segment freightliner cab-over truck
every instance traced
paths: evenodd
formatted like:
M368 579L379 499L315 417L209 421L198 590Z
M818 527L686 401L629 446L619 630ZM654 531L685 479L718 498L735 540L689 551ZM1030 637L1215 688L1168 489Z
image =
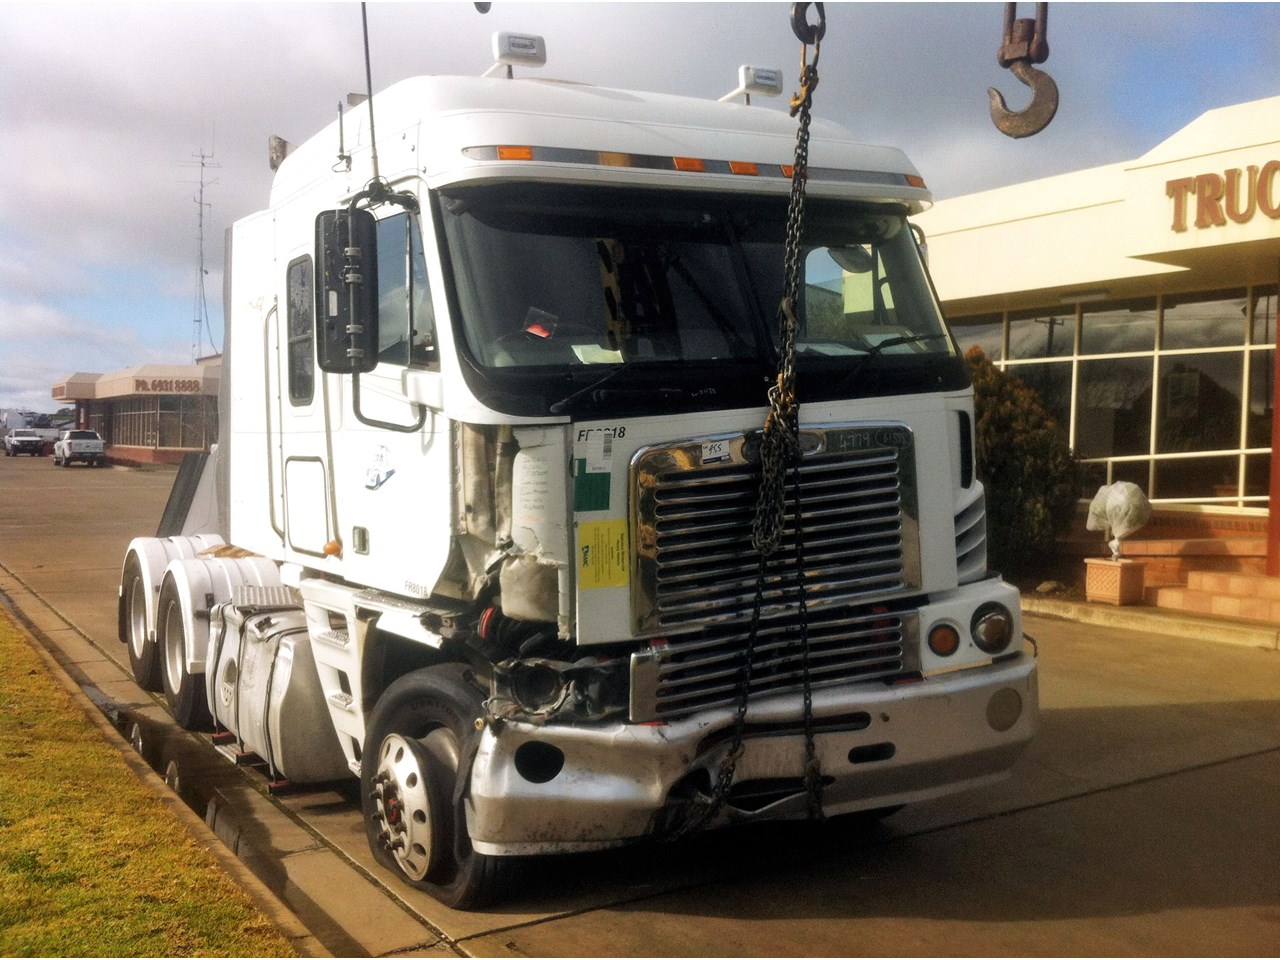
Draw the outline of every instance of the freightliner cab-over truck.
M220 437L178 531L132 541L122 564L119 625L138 681L165 694L178 721L264 759L273 780L304 784L358 776L369 842L381 865L451 905L476 906L500 894L513 857L605 848L747 821L811 816L815 794L825 816L888 810L1004 777L1037 728L1036 666L1023 641L1018 593L986 568L984 489L975 475L973 398L965 362L949 335L908 218L931 202L925 183L900 150L859 144L841 127L815 119L810 143L795 357L801 458L790 478L780 545L761 575L751 531L760 487L760 436L778 363L777 321L796 124L783 110L495 75L407 79L376 95L376 171L368 104L289 153L278 166L268 207L229 229Z

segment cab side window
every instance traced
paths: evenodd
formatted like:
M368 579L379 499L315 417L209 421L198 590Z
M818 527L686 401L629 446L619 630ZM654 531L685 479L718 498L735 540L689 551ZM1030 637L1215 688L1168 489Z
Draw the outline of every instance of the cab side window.
M289 397L292 404L298 406L310 404L314 391L314 305L313 284L314 273L311 256L303 256L292 261L287 268L287 364Z
M380 362L400 365L433 366L439 364L435 336L435 318L427 278L425 260L417 220L406 212L379 220L377 227L379 318L378 358Z

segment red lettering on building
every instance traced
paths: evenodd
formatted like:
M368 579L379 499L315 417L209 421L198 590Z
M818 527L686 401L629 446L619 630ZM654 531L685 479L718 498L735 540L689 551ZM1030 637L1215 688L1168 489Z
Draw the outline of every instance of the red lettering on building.
M1222 226L1227 223L1221 208L1221 202L1224 190L1224 182L1222 177L1216 174L1201 174L1196 177L1196 227L1201 228L1212 226Z
M1250 222L1258 211L1272 219L1280 219L1280 160L1273 160L1261 167L1250 165L1246 169L1234 168L1218 173L1208 173L1166 181L1166 194L1173 202L1171 230L1184 233L1188 228L1190 199L1194 196L1195 206L1194 224L1199 229L1227 225L1228 221L1240 224Z
M1226 170L1225 200L1227 216L1236 223L1246 223L1254 216L1257 206L1258 167L1250 164L1248 171L1246 194L1247 199L1242 210L1240 203L1240 182L1243 172L1237 168Z
M1276 187L1277 175L1280 171L1280 161L1274 160L1265 164L1258 175L1257 196L1258 209L1264 214L1273 219L1280 219L1280 195L1277 195Z
M1172 229L1177 232L1184 232L1187 228L1186 216L1187 200L1187 195L1195 190L1195 178L1180 178L1180 179L1168 181L1166 185L1166 195L1174 200L1174 207Z

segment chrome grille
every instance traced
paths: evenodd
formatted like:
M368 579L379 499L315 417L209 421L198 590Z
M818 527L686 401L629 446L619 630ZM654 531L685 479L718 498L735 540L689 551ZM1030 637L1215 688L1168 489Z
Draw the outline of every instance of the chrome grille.
M749 616L754 603L759 561L750 541L759 483L759 467L754 454L758 433L707 438L639 452L633 462L632 517L636 564L632 593L634 625L639 633L673 632ZM912 434L903 424L861 424L802 431L803 456L799 476L803 520L798 538L795 507L789 497L780 548L769 561L761 615L766 619L783 615L795 608L793 592L799 547L803 551L807 604L810 609L892 595L920 586L920 567Z
M806 619L811 687L815 689L856 681L882 678L918 669L918 618L912 610L892 610L883 604L857 608L832 607L811 611ZM750 621L712 626L654 644L658 670L653 718L671 720L702 710L737 704ZM755 644L750 692L752 698L801 690L803 686L803 659L798 616L794 613L761 623Z
M919 537L913 437L904 424L880 423L835 426L802 432L802 460L799 477L802 523L789 497L781 545L767 565L749 689L752 697L800 690L804 684L796 564L803 553L811 686L815 688L886 677L918 669L918 619L902 595L920 587ZM655 718L670 719L737 702L755 598L759 561L750 541L759 483L758 433L711 437L638 451L632 466L632 527L636 556L632 582L633 619L637 632L658 638L640 659L646 664L645 702L632 709Z

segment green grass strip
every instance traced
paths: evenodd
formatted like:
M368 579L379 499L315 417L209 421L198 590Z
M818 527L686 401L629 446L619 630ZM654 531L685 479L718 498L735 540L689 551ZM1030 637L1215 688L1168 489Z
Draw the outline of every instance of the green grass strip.
M0 609L0 956L297 956L290 944L181 824L170 807L177 799L160 797L140 781L62 687L57 684L13 622Z

